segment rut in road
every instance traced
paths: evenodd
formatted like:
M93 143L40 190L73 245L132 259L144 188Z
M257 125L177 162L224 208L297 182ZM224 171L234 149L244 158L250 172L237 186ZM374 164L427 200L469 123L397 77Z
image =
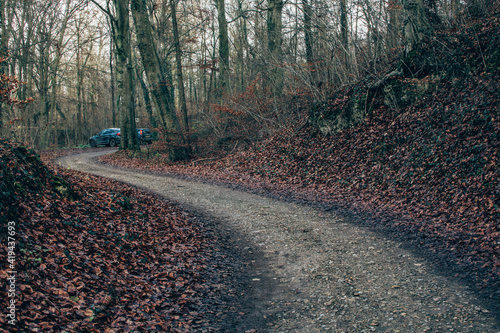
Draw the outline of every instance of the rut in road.
M408 250L400 243L361 227L349 219L312 208L213 185L187 181L159 175L147 174L104 166L93 161L105 151L75 155L59 159L56 163L65 167L114 179L148 190L215 217L237 234L244 235L250 246L244 249L250 253L259 253L263 256L255 255L256 268L247 282L256 292L254 311L240 329L245 332L403 332L500 332L497 313L489 308L464 285L436 272L432 263ZM271 292L257 292L266 289Z

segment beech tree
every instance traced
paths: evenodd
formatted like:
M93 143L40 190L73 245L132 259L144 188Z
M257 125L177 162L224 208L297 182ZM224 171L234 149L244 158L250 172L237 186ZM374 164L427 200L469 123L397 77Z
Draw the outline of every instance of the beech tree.
M173 147L171 147L171 160L178 160L186 158L187 148L185 146L185 140L175 108L175 103L173 97L168 88L174 83L167 79L159 60L157 53L154 39L152 33L152 27L146 9L146 5L144 0L132 0L132 14L134 21L138 47L144 69L149 82L156 106L159 112L161 118L162 124L166 130L169 139L174 140Z
M311 70L313 70L314 62L313 53L312 38L313 40L312 31L312 8L308 0L302 0L303 11L304 19L304 41L305 47L306 61Z
M189 131L189 125L187 107L186 97L184 85L184 80L182 64L182 53L180 40L179 35L179 31L177 21L177 13L175 0L169 0L170 5L172 21L173 37L174 35L175 55L176 71L177 79L177 85L179 94L180 108L183 121L184 129L186 132Z
M219 43L220 76L219 80L220 92L223 95L227 90L229 83L229 54L230 52L229 47L228 26L226 18L225 9L225 0L216 0L218 15Z
M341 61L346 70L349 71L348 63L349 59L349 48L348 33L349 27L348 29L347 8L347 0L340 0L340 18L341 42L342 52Z
M430 25L428 21L423 3L423 0L403 0L404 16L404 57L406 58L410 57L412 52L418 50L423 39L426 34L429 34L430 30Z
M272 87L273 93L277 95L281 94L283 87L283 71L281 67L283 61L282 46L283 42L282 27L282 13L284 4L282 0L268 0L267 19L268 58L269 74L268 72L269 78L268 82Z
M8 37L7 30L7 26L5 20L5 5L6 1L0 1L0 77L6 74L8 69L7 67L7 63L4 58L8 56L8 43L7 39ZM3 126L3 103L4 102L0 101L0 135L2 132L1 130Z
M139 146L135 122L135 102L133 78L134 77L130 38L130 5L129 0L113 0L114 14L112 12L108 1L106 9L93 0L91 1L108 15L111 25L113 42L115 46L116 68L117 96L117 102L116 102L121 131L120 149L126 149L137 150Z

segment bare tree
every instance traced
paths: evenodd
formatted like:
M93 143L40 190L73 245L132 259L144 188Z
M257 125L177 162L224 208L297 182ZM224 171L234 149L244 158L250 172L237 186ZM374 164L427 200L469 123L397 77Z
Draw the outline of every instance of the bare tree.
M133 64L131 56L130 29L130 5L129 0L113 0L114 14L112 12L108 2L108 7L104 8L94 0L91 1L108 15L112 30L112 36L115 47L116 65L116 78L118 91L117 94L117 109L119 114L121 134L120 149L126 149L137 150L139 147L135 121L135 104L133 78Z
M306 61L311 70L314 70L314 63L313 46L312 23L312 19L313 13L311 5L308 0L302 0L303 11L304 15L304 41L305 45Z
M179 95L181 113L183 120L184 129L186 132L189 131L189 127L187 109L186 97L185 93L183 72L182 65L182 53L179 35L177 20L177 16L176 5L175 0L170 0L171 15L175 49L176 72L177 76L177 83Z
M427 18L422 0L403 0L404 16L404 54L405 58L410 57L412 52L419 48L424 37L424 36L430 32L430 25Z
M269 84L272 85L273 93L279 96L282 92L283 86L283 71L281 67L283 59L282 48L283 41L282 28L282 22L283 0L268 0L267 19L268 56L268 66L270 66L269 73Z
M184 136L175 109L175 104L172 96L169 92L168 86L172 86L172 81L168 79L163 70L158 57L155 43L152 33L152 27L146 9L146 5L144 0L132 0L132 4L131 8L136 32L137 44L142 61L152 92L156 106L159 111L164 126L168 133L169 139L177 141L171 149L171 159L178 160L186 158L187 148L184 146L185 142Z
M219 47L220 69L220 76L219 80L220 92L222 94L226 93L229 83L229 45L228 26L226 18L225 9L225 0L216 0L218 15Z
M6 9L5 8L7 1L0 1L0 75L8 74L8 70L7 63L5 59L8 55L8 37L6 20L5 13ZM0 100L0 133L1 135L1 130L3 126L3 104Z
M341 60L344 67L347 72L349 71L349 67L348 63L349 59L349 41L348 39L349 31L347 15L347 0L340 0L340 25L341 35L340 37L341 41L342 53Z

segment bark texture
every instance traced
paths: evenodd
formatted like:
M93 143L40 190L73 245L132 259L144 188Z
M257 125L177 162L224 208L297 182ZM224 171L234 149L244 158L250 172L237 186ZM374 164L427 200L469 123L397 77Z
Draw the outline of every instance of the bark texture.
M267 26L268 40L268 51L269 79L274 95L280 95L283 88L283 72L282 67L283 57L282 46L283 42L282 27L282 13L284 4L282 0L268 0Z
M217 0L218 19L219 29L219 46L220 68L220 77L219 82L221 95L227 92L228 87L229 83L229 44L228 29L227 20L225 14L225 0Z
M130 31L129 16L129 0L113 0L116 13L113 22L113 37L115 46L116 64L116 78L118 91L117 102L117 108L119 115L119 120L121 131L121 136L120 149L138 149L138 142L135 123L135 108L133 82L133 67L131 59Z
M171 91L172 83L167 77L163 70L157 53L153 36L151 23L149 19L144 0L132 0L131 5L132 14L134 21L137 39L137 44L145 71L150 87L154 102L157 108L162 124L166 131L167 139L173 142L173 146L171 150L172 154L171 159L176 160L185 158L187 149L183 146L185 142L180 123L175 111L174 97Z

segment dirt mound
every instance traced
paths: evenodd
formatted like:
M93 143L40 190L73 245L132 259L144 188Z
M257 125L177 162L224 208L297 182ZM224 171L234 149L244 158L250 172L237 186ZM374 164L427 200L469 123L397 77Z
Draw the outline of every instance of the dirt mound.
M28 200L40 200L42 196L73 197L74 193L69 185L62 178L51 172L43 163L35 152L23 146L0 139L0 161L1 159L0 190L1 194L0 201L0 224L2 227L2 235L5 235L5 227L7 221L17 220L19 211L22 210L21 203Z

